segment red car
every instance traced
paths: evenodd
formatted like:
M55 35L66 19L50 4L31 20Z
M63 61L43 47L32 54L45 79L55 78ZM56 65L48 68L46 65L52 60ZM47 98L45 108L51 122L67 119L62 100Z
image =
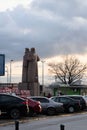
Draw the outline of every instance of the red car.
M40 114L42 112L42 108L40 102L38 101L36 101L27 97L21 97L28 100L29 108L29 116L33 116L35 114Z

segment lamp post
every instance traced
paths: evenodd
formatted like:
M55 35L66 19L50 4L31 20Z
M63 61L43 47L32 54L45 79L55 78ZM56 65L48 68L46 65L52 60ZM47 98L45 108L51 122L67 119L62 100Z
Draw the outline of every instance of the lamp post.
M13 60L10 60L10 82L11 84L12 72L12 64Z
M4 71L7 72L7 84L8 82L8 66L5 66L6 70Z
M41 61L42 63L42 87L44 87L44 62L46 61Z

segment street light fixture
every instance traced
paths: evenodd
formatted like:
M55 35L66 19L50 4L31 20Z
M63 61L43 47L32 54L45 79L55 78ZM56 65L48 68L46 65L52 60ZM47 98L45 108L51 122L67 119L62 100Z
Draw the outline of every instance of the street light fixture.
M10 60L10 82L11 84L12 72L12 64L13 60Z

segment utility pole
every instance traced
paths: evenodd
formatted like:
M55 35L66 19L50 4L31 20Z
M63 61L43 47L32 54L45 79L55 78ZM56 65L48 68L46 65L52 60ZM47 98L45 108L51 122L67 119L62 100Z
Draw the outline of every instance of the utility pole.
M13 60L10 60L10 82L11 84L12 74L12 64Z

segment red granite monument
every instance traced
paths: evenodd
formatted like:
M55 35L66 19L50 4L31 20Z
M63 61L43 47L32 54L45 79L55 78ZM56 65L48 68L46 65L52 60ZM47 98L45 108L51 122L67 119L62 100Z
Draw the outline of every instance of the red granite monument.
M36 48L30 48L32 49L26 48L25 47L25 52L23 58L23 62L22 77L22 81L23 82L19 83L19 89L25 90L23 89L28 90L30 90L30 93L33 97L33 95L37 95L35 96L39 95L39 88L38 73L38 62L40 59L38 55L36 54L35 49Z

